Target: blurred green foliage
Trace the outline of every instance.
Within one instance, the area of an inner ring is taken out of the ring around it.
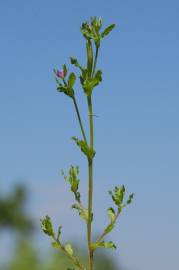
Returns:
[[[0,264],[0,270],[61,270],[65,270],[70,267],[74,270],[74,266],[68,258],[61,252],[53,250],[44,255],[44,251],[38,249],[35,243],[32,243],[32,237],[31,233],[33,232],[34,224],[33,219],[30,218],[27,210],[25,206],[28,196],[27,189],[21,186],[16,186],[9,194],[5,195],[0,194],[0,230],[2,231],[8,229],[10,229],[16,232],[18,236],[14,251],[9,256],[8,262],[4,265]],[[95,269],[106,270],[119,270],[115,263],[109,255],[108,257],[104,251],[96,253],[96,265]],[[84,251],[80,251],[74,244],[75,251],[79,256],[84,264],[87,264],[87,258]]]
[[[27,197],[27,190],[22,186],[17,186],[11,193],[6,195],[7,196],[2,196],[2,194],[0,194],[0,230],[9,228],[17,231],[24,232],[31,232],[34,226],[32,221],[26,213],[25,205]]]
[[[0,270],[65,270],[69,267],[73,267],[73,266],[69,260],[63,253],[59,252],[55,252],[49,253],[49,251],[47,256],[43,254],[39,253],[38,249],[31,243],[28,238],[23,238],[18,240],[14,253],[7,264],[3,266],[0,266]],[[115,270],[119,269],[109,256],[102,252],[96,256],[96,265],[95,269],[98,270]],[[83,253],[78,251],[81,255],[82,259],[83,262],[87,262],[87,258],[84,257]]]

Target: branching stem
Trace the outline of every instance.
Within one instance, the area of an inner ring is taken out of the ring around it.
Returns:
[[[77,267],[81,270],[86,270],[86,269],[81,263],[77,257],[68,253],[66,250],[64,245],[62,245],[62,243],[58,240],[54,238],[55,242],[57,242],[59,245],[61,250],[66,254],[68,258],[70,258]]]
[[[96,243],[98,243],[102,241],[105,236],[109,233],[107,230],[108,226],[111,225],[111,226],[115,225],[116,222],[121,212],[121,209],[119,208],[115,217],[113,221],[106,227],[101,235],[97,238]]]

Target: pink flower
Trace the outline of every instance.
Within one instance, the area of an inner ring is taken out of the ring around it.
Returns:
[[[57,70],[56,75],[58,77],[62,79],[64,78],[64,71],[62,70]]]

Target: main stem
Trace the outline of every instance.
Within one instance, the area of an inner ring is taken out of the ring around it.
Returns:
[[[89,177],[88,196],[88,222],[87,226],[88,234],[88,244],[89,262],[89,270],[93,270],[93,251],[91,248],[91,238],[92,212],[92,207],[93,183],[93,159],[88,159],[88,171]],[[89,118],[90,132],[90,146],[92,150],[94,146],[94,141],[93,122],[93,113],[91,96],[90,96],[87,98],[88,102]]]

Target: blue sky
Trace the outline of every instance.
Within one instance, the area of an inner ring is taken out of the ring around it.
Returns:
[[[3,192],[10,190],[15,183],[24,182],[28,185],[31,193],[30,210],[37,220],[46,213],[50,214],[56,223],[60,220],[65,227],[64,234],[77,240],[82,236],[85,237],[85,230],[82,224],[70,209],[71,196],[59,173],[62,168],[67,170],[70,164],[79,164],[82,190],[86,196],[87,171],[85,161],[70,139],[72,135],[79,136],[80,132],[72,104],[68,98],[57,93],[52,70],[59,67],[64,63],[69,64],[69,56],[76,56],[83,64],[85,60],[85,44],[79,30],[80,24],[91,16],[102,16],[105,25],[116,22],[116,28],[102,43],[98,65],[103,71],[103,83],[93,91],[94,111],[99,117],[95,119],[95,146],[97,153],[95,159],[95,196],[96,232],[103,228],[102,221],[106,222],[105,209],[112,204],[106,192],[115,185],[124,184],[129,192],[135,192],[136,196],[133,205],[126,209],[117,228],[111,237],[119,247],[114,255],[128,270],[159,270],[178,269],[179,261],[177,252],[179,248],[179,218],[177,209],[179,202],[178,192],[179,188],[179,127],[178,123],[179,107],[179,78],[178,74],[179,64],[179,5],[178,1],[102,1],[34,1],[20,1],[0,1],[0,35],[1,39],[0,62],[0,165],[0,187]],[[78,86],[76,93],[83,118],[87,124],[86,100]],[[48,241],[41,233],[39,237],[41,245],[48,245]],[[72,217],[74,226],[70,227]],[[0,250],[4,248],[0,245]]]

